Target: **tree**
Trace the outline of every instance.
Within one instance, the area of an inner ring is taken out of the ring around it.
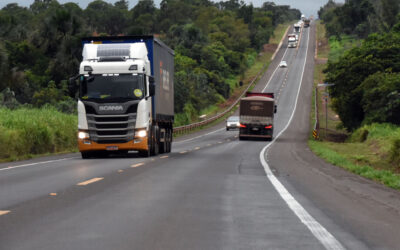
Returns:
[[[326,75],[326,81],[335,85],[329,89],[333,99],[333,107],[340,117],[343,123],[344,127],[351,131],[359,127],[366,116],[362,103],[364,88],[360,87],[364,80],[374,73],[387,71],[395,73],[400,72],[400,44],[397,42],[400,38],[400,33],[391,32],[391,33],[379,35],[377,34],[370,35],[362,44],[359,48],[354,48],[345,54],[336,62],[329,62],[325,71]]]
[[[363,94],[361,103],[365,114],[364,124],[370,124],[376,122],[383,123],[387,122],[400,125],[400,73],[386,73],[378,72],[365,79],[359,87]]]

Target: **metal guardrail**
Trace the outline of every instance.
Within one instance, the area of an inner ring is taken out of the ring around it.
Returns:
[[[224,111],[215,115],[214,116],[199,122],[177,127],[173,129],[174,133],[185,133],[197,128],[204,126],[219,119],[224,116],[234,108],[238,103],[242,97],[250,88],[256,81],[262,72],[265,70],[266,64],[264,64],[263,68],[258,73],[247,87],[233,104]]]

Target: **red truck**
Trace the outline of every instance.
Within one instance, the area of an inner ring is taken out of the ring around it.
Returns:
[[[274,95],[273,93],[265,93],[247,92],[245,97],[241,98],[240,102],[239,119],[240,126],[239,131],[239,139],[241,140],[249,138],[260,138],[272,140],[273,136],[273,125],[274,115],[277,109],[275,104]]]

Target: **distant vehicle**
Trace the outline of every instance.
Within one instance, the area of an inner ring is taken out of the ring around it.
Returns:
[[[306,17],[305,17],[304,13],[302,16],[301,14],[301,20],[304,21]]]
[[[285,61],[281,61],[279,65],[279,67],[283,68],[286,67],[287,67],[287,62]]]
[[[297,42],[299,38],[300,37],[296,34],[290,34],[289,33],[288,38],[291,38],[292,37],[296,39]]]
[[[295,33],[299,33],[301,28],[301,24],[300,23],[296,23],[295,25],[294,23],[294,31]]]
[[[273,125],[274,113],[276,113],[276,107],[273,93],[255,93],[247,92],[245,97],[240,99],[240,115],[239,119],[240,123],[239,134],[239,139],[242,140],[248,138],[257,138],[272,139],[273,135]]]
[[[296,48],[297,46],[297,42],[296,37],[290,37],[288,40],[288,48]]]
[[[239,128],[240,123],[239,122],[239,116],[231,116],[227,119],[226,126],[226,130],[229,131],[231,129],[235,129]]]
[[[304,26],[305,28],[310,26],[310,19],[305,19],[304,22]]]

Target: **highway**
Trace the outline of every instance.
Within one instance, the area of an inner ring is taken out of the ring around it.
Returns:
[[[286,40],[267,71],[256,86],[255,91],[274,92],[278,103],[273,141],[238,141],[238,131],[225,131],[225,123],[176,139],[173,144],[172,153],[148,158],[141,158],[134,152],[125,157],[113,156],[107,158],[82,160],[79,154],[70,154],[39,158],[27,161],[0,164],[0,249],[158,249],[400,249],[400,193],[326,163],[314,155],[307,146],[312,95],[315,40],[315,28],[313,23],[310,28],[303,29],[299,49],[288,49]],[[276,68],[282,59],[288,62],[288,68]]]

